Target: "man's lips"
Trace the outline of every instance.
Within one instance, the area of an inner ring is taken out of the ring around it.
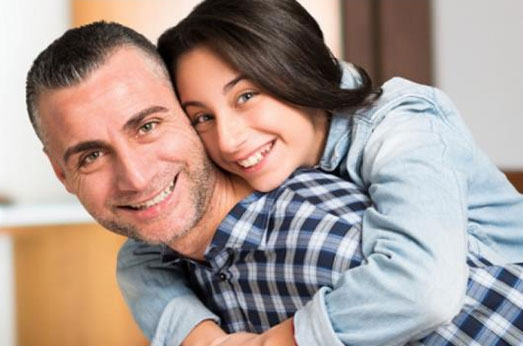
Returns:
[[[249,168],[254,166],[263,160],[264,157],[271,151],[274,144],[274,141],[272,141],[263,146],[258,150],[244,159],[235,161],[242,167],[245,168]]]
[[[143,210],[154,206],[159,204],[169,197],[174,190],[176,184],[177,176],[175,178],[169,185],[156,195],[148,200],[141,202],[133,204],[122,205],[121,207],[129,209],[138,210]]]

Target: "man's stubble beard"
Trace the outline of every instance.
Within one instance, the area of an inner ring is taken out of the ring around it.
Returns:
[[[105,228],[119,235],[153,244],[161,244],[159,243],[169,244],[186,235],[201,221],[205,214],[207,209],[213,192],[216,175],[216,168],[206,156],[197,167],[196,165],[191,171],[184,171],[190,182],[190,197],[187,202],[192,204],[194,212],[190,220],[186,220],[186,225],[181,229],[177,230],[165,239],[153,239],[148,237],[140,232],[138,227],[130,223],[127,223],[122,220],[104,218],[91,212],[94,219]]]

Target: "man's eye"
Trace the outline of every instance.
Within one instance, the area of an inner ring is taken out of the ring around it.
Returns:
[[[142,133],[146,133],[150,132],[156,128],[157,124],[157,122],[148,122],[141,126],[139,130]]]
[[[91,164],[100,157],[102,156],[102,152],[100,151],[93,151],[81,157],[79,164],[80,167],[85,167]]]
[[[250,99],[254,97],[257,93],[253,92],[248,92],[241,94],[238,98],[238,103],[242,104],[243,103],[247,102]]]

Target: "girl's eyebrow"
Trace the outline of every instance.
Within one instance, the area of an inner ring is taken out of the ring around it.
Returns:
[[[239,75],[224,85],[223,90],[223,94],[225,94],[238,83],[242,80],[246,79],[246,75]],[[186,108],[190,106],[200,107],[204,107],[204,103],[197,101],[188,101],[181,103],[182,110],[183,109],[187,113]]]
[[[191,106],[198,107],[205,107],[203,103],[198,101],[187,101],[182,103],[181,102],[181,106],[183,110],[183,111],[187,113],[187,109],[186,108]]]
[[[237,83],[246,78],[245,75],[240,75],[235,78],[224,85],[226,86],[223,87],[223,91],[224,95],[226,93],[237,84]]]

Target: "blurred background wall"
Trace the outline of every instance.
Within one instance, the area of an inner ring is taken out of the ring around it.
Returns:
[[[493,2],[488,0],[435,0],[433,4],[433,60],[435,83],[450,95],[461,111],[474,136],[481,146],[499,167],[508,170],[523,170],[523,43],[523,22],[520,15],[523,11],[523,1],[515,0],[502,0]]]
[[[523,46],[520,41],[523,36],[523,22],[519,19],[523,10],[523,2],[519,0],[438,0],[429,2],[428,17],[423,17],[430,26],[430,62],[432,83],[447,92],[458,106],[478,143],[499,167],[506,170],[523,171],[523,138],[522,133],[523,127],[523,72]],[[136,18],[146,20],[137,28],[154,41],[167,25],[171,25],[187,14],[198,0],[4,0],[0,2],[0,98],[1,102],[0,123],[0,196],[7,197],[18,205],[46,205],[58,203],[73,203],[74,199],[67,194],[54,176],[29,123],[25,108],[24,91],[25,75],[36,55],[72,24],[89,21],[100,15],[100,7],[105,15],[134,27]],[[0,233],[0,333],[0,345],[15,345],[12,301],[2,299],[12,293],[11,247],[9,237]],[[337,56],[343,53],[342,2],[347,0],[300,0],[318,20],[325,32],[327,42]],[[378,3],[373,0],[352,0],[352,5],[365,6]],[[140,2],[148,4],[147,11],[125,10],[126,5],[133,9]],[[157,6],[166,6],[167,10],[153,11]],[[417,19],[416,15],[400,20],[413,21]],[[388,26],[379,28],[386,34]]]
[[[25,76],[33,59],[43,49],[54,39],[69,27],[69,0],[44,0],[14,1],[8,0],[0,2],[0,31],[1,35],[0,52],[1,83],[0,88],[1,101],[0,128],[0,195],[7,196],[18,203],[31,203],[70,200],[53,176],[30,125],[25,108]]]

